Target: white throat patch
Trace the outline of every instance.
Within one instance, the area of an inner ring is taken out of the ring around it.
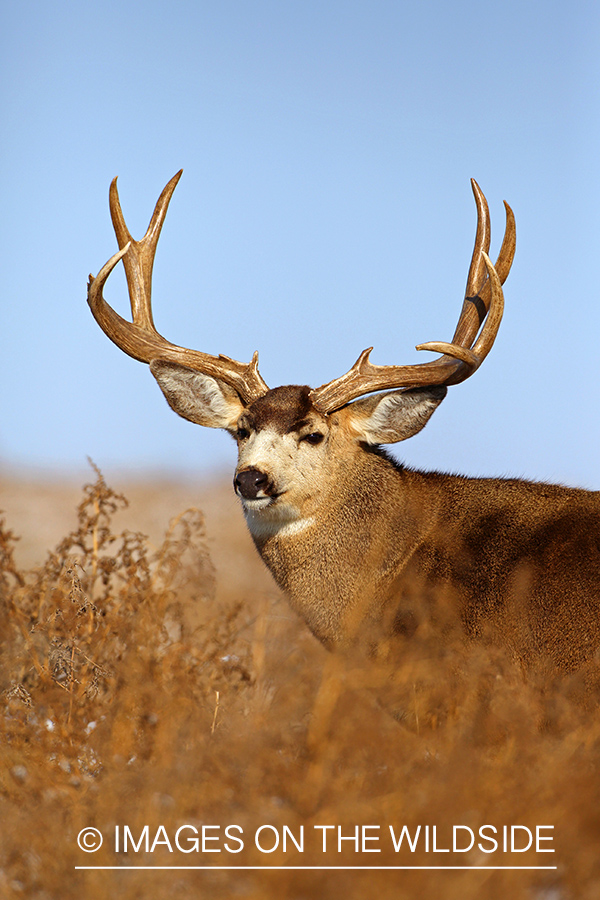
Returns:
[[[275,536],[282,537],[292,537],[314,524],[314,517],[299,518],[295,509],[286,505],[257,508],[249,508],[242,500],[243,510],[247,525],[253,537],[261,539]]]

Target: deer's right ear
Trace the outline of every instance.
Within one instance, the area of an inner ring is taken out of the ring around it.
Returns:
[[[161,359],[155,359],[150,362],[150,369],[157,381],[169,405],[177,414],[198,425],[235,431],[237,421],[245,407],[236,391],[222,381],[196,371],[181,364]]]

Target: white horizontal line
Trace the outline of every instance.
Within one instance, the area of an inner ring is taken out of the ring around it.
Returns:
[[[332,870],[390,871],[409,870],[459,870],[463,871],[478,870],[498,871],[519,870],[556,870],[558,866],[221,866],[212,865],[208,866],[74,866],[76,870],[169,870],[236,871],[234,870],[246,871],[297,870],[295,871]]]

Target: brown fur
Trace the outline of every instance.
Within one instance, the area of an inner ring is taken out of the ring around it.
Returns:
[[[469,635],[490,635],[508,645],[522,660],[547,654],[560,668],[574,669],[596,652],[600,642],[600,493],[511,479],[479,479],[412,471],[394,463],[384,452],[351,439],[347,412],[343,410],[332,416],[330,440],[334,461],[326,483],[319,483],[318,515],[313,524],[296,534],[254,535],[255,544],[274,577],[314,633],[329,646],[383,632],[411,633],[426,616],[445,616],[455,611]],[[290,422],[300,415],[300,408],[287,414]],[[262,408],[273,408],[272,403],[260,401]]]
[[[264,396],[255,401],[249,410],[242,418],[243,423],[257,431],[271,425],[281,434],[296,430],[304,425],[312,408],[309,398],[310,388],[306,386],[289,385],[276,388],[271,390]]]
[[[252,537],[266,565],[315,634],[327,644],[377,643],[382,635],[412,633],[424,619],[449,628],[458,617],[468,633],[501,640],[523,659],[546,652],[560,667],[572,670],[596,652],[599,644],[600,510],[599,494],[514,480],[474,479],[411,472],[395,465],[377,446],[407,439],[422,429],[445,395],[447,385],[459,383],[476,371],[492,348],[504,310],[502,285],[509,273],[516,246],[515,216],[506,204],[507,227],[495,267],[487,256],[490,240],[489,209],[479,186],[473,181],[478,223],[465,300],[451,344],[430,342],[417,347],[443,353],[439,359],[423,366],[372,366],[366,349],[347,373],[312,392],[307,386],[283,386],[270,391],[259,373],[257,353],[248,365],[169,344],[154,328],[151,315],[150,283],[156,244],[179,173],[163,189],[145,237],[139,242],[130,237],[112,181],[109,204],[120,249],[89,283],[88,302],[100,326],[127,354],[148,363],[172,409],[197,425],[224,428],[238,440],[239,457],[234,480]],[[120,258],[125,266],[134,322],[126,323],[104,301],[101,288]]]

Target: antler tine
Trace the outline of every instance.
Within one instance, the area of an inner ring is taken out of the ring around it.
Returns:
[[[168,183],[160,195],[145,235],[139,242],[133,239],[126,225],[119,200],[116,179],[111,183],[109,202],[112,220],[120,249],[102,268],[96,278],[90,275],[88,287],[88,301],[93,315],[106,335],[127,354],[147,364],[156,359],[171,360],[194,370],[220,379],[235,389],[244,403],[249,403],[266,393],[268,389],[258,370],[258,353],[254,354],[250,363],[244,364],[222,355],[216,357],[172,344],[159,334],[154,325],[151,307],[151,281],[155,252],[170,200],[181,175],[181,170]],[[126,321],[107,304],[102,295],[104,284],[121,258],[124,262],[131,305],[133,322]]]
[[[482,254],[489,252],[491,233],[489,210],[486,199],[475,179],[470,179],[476,203],[478,219],[474,250],[468,276],[464,302],[451,344],[470,346],[481,326],[489,309],[491,297],[490,282],[486,280],[487,271]],[[516,245],[516,232],[514,215],[509,205],[505,201],[506,219],[506,227],[502,245],[495,267],[502,284],[508,276],[514,257]]]
[[[509,273],[516,247],[516,232],[514,216],[510,207],[505,202],[507,222],[502,245],[495,268],[488,256],[491,232],[488,206],[485,197],[476,182],[471,180],[477,208],[478,221],[473,255],[468,275],[466,296],[452,342],[429,342],[417,345],[417,350],[428,350],[443,353],[441,357],[428,363],[402,366],[375,366],[368,360],[372,347],[364,351],[349,372],[311,392],[311,400],[321,412],[327,414],[361,396],[372,392],[397,388],[431,385],[451,385],[465,380],[477,369],[490,350],[497,334],[504,308],[502,285]],[[480,336],[475,340],[482,322],[484,323]]]
[[[164,188],[157,202],[146,233],[140,242],[136,241],[129,232],[123,215],[118,192],[116,176],[111,183],[109,193],[109,205],[111,217],[119,248],[123,249],[127,243],[131,244],[131,251],[123,259],[130,298],[133,320],[135,324],[155,330],[151,306],[151,284],[154,259],[159,238],[172,195],[181,177],[183,170],[179,170]]]
[[[428,383],[442,383],[448,385],[456,384],[467,379],[481,364],[491,349],[496,338],[503,315],[504,307],[504,300],[501,280],[487,253],[481,251],[489,279],[485,286],[490,285],[490,298],[489,311],[478,339],[471,348],[454,343],[436,342],[429,342],[417,345],[416,350],[428,350],[441,353],[447,356],[460,361],[466,365],[457,367],[454,372],[449,371],[448,377],[442,382],[424,382]],[[444,361],[444,356],[433,362],[440,363]]]
[[[487,311],[482,303],[477,303],[478,290],[485,278],[486,270],[482,252],[489,253],[491,238],[491,230],[489,208],[485,197],[475,179],[471,179],[471,185],[477,209],[477,227],[473,253],[468,275],[464,301],[460,316],[452,340],[452,344],[466,345],[471,343],[480,328]]]

